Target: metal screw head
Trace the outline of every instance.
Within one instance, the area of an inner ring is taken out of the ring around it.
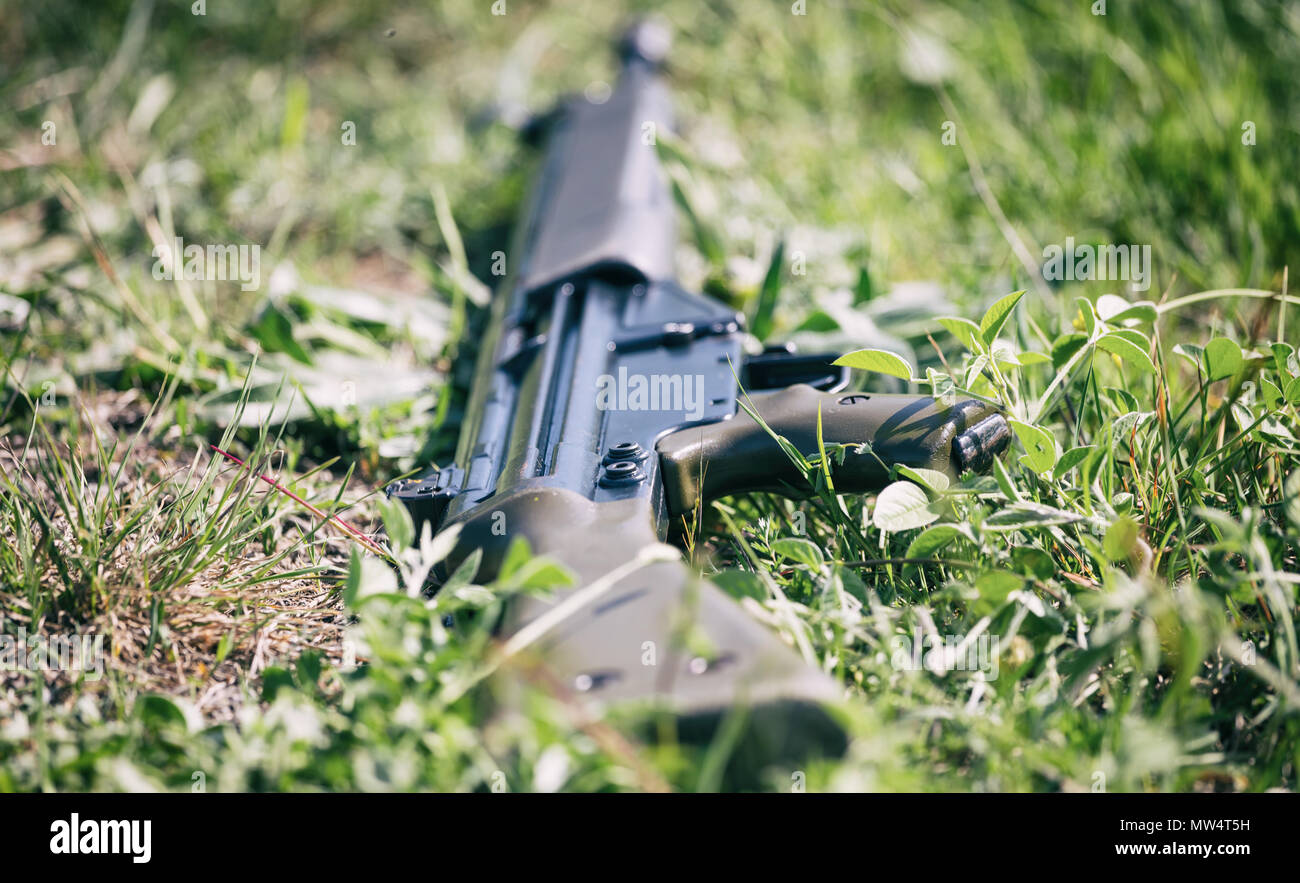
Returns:
[[[632,441],[623,441],[612,445],[608,448],[602,461],[606,465],[621,461],[643,461],[649,456],[639,443]]]
[[[599,481],[601,487],[624,487],[633,486],[644,480],[646,476],[635,460],[616,460],[607,464]]]

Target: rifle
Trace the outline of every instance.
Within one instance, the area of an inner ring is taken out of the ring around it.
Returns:
[[[896,463],[956,474],[987,467],[1009,440],[1008,426],[995,407],[971,398],[943,404],[928,396],[844,392],[849,372],[830,363],[834,356],[804,355],[780,347],[746,357],[742,315],[673,281],[674,203],[652,137],[670,127],[669,98],[661,75],[669,39],[654,21],[634,24],[618,45],[623,67],[618,85],[604,103],[572,99],[546,118],[546,158],[515,237],[513,267],[493,301],[453,465],[388,487],[419,525],[460,530],[448,568],[481,550],[480,578],[492,578],[513,538],[524,536],[533,552],[557,559],[575,572],[578,586],[551,598],[513,601],[502,626],[505,637],[529,634],[530,646],[553,679],[600,710],[631,703],[663,708],[707,732],[734,707],[760,713],[772,731],[817,730],[834,742],[837,727],[824,721],[825,706],[843,692],[834,681],[679,558],[638,561],[639,551],[657,548],[671,528],[718,496],[764,490],[799,497],[813,490],[773,433],[809,457],[818,454],[818,421],[825,446],[852,445],[832,474],[836,493],[864,493],[882,488]]]

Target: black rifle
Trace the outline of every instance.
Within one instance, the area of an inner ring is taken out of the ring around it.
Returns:
[[[869,451],[849,452],[833,474],[836,492],[865,493],[884,486],[895,463],[953,474],[986,467],[1009,439],[1006,423],[993,407],[969,398],[945,405],[928,396],[843,393],[849,375],[825,357],[776,350],[746,357],[741,315],[674,282],[675,206],[653,141],[670,127],[669,99],[660,75],[668,39],[654,23],[640,23],[621,40],[622,78],[605,103],[573,100],[548,117],[546,160],[517,234],[512,271],[493,303],[453,466],[388,488],[422,524],[461,530],[449,567],[482,550],[481,578],[491,578],[512,538],[524,536],[533,551],[559,560],[576,574],[579,586],[548,600],[519,601],[507,615],[505,636],[526,634],[530,648],[558,682],[600,706],[639,700],[709,724],[737,705],[764,714],[775,728],[807,727],[842,690],[832,680],[680,559],[639,559],[712,498],[762,489],[798,497],[812,488],[754,413],[805,455],[816,455],[819,418],[826,445],[869,443]]]

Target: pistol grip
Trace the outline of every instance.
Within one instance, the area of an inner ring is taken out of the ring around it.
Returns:
[[[741,398],[772,431],[788,440],[808,459],[818,455],[817,429],[820,414],[824,446],[867,444],[859,451],[847,451],[843,464],[831,468],[836,492],[867,493],[884,487],[895,464],[932,469],[953,476],[967,468],[985,469],[1009,441],[1010,432],[997,407],[968,397],[945,405],[931,396],[865,393],[821,392],[804,384],[777,391],[754,394]],[[723,495],[766,490],[792,496],[806,495],[813,490],[772,435],[744,408],[728,420],[692,427],[666,435],[658,443],[667,506],[672,516],[690,513],[699,505]]]

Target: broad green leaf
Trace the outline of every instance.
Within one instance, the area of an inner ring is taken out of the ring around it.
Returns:
[[[757,574],[748,571],[732,570],[724,570],[711,576],[710,580],[719,586],[730,595],[735,598],[750,597],[760,601],[767,598],[768,592],[762,581]]]
[[[1056,442],[1051,433],[1039,427],[1012,418],[1008,423],[1012,426],[1026,452],[1021,461],[1037,474],[1053,468],[1058,457]]]
[[[974,359],[967,369],[963,383],[968,389],[982,373],[989,363],[989,356],[982,354]]]
[[[840,330],[841,326],[836,319],[824,311],[816,310],[810,314],[796,327],[795,331],[806,331],[823,333]]]
[[[1109,322],[1113,316],[1117,315],[1127,309],[1129,305],[1127,300],[1117,295],[1111,294],[1103,294],[1095,301],[1095,309],[1098,316],[1103,320]]]
[[[567,567],[544,557],[532,557],[511,573],[508,580],[497,579],[504,588],[511,590],[547,590],[568,587],[576,584],[576,577]]]
[[[482,586],[466,583],[450,591],[450,593],[455,599],[472,608],[483,608],[496,602],[497,596],[494,592]],[[440,596],[449,593],[448,587],[444,585],[439,591]],[[426,604],[430,606],[436,606],[438,600],[432,599]]]
[[[955,395],[955,384],[951,377],[945,373],[939,372],[927,366],[926,372],[927,382],[930,388],[931,395],[937,400],[944,401]]]
[[[1127,446],[1132,442],[1134,433],[1136,429],[1154,416],[1154,412],[1132,412],[1120,415],[1111,422],[1109,427],[1112,445],[1117,448]]]
[[[350,563],[347,585],[345,589],[345,599],[351,596],[353,603],[370,596],[394,593],[398,591],[397,574],[387,563],[372,555],[361,555],[359,551],[354,549],[354,556]]]
[[[844,366],[876,373],[881,373],[909,381],[912,377],[911,367],[901,356],[885,350],[873,349],[864,349],[845,354],[832,363],[837,366]]]
[[[1120,325],[1129,322],[1144,323],[1148,324],[1154,322],[1158,315],[1157,307],[1149,301],[1141,301],[1130,304],[1125,298],[1112,294],[1105,294],[1098,298],[1096,305],[1096,311],[1099,317],[1109,324]]]
[[[1126,310],[1113,317],[1109,321],[1117,323],[1132,324],[1153,324],[1159,316],[1159,311],[1155,304],[1148,301],[1141,301],[1133,304]]]
[[[997,398],[998,394],[997,390],[993,385],[991,380],[986,375],[980,375],[966,388],[972,393],[983,398],[992,400]]]
[[[315,650],[307,650],[300,654],[296,662],[295,671],[297,683],[305,689],[313,688],[318,684],[322,669],[320,652]]]
[[[1088,335],[1076,332],[1059,336],[1052,344],[1051,358],[1054,368],[1059,369],[1065,365],[1088,341]]]
[[[429,532],[427,521],[421,536],[422,554],[426,560],[432,562],[440,562],[447,558],[455,548],[462,525],[456,524],[439,532],[436,536],[432,536],[428,549],[423,549],[423,543]]]
[[[457,567],[450,577],[442,586],[440,591],[444,593],[454,593],[464,587],[470,585],[479,568],[483,555],[483,548],[475,548]]]
[[[1082,520],[1082,516],[1040,504],[1027,501],[1019,501],[987,518],[984,522],[984,529],[997,532],[1064,525]]]
[[[956,539],[964,535],[963,531],[959,526],[951,524],[939,524],[928,528],[917,536],[908,546],[905,557],[912,558],[926,558],[930,557]]]
[[[1108,386],[1103,388],[1107,397],[1116,407],[1121,414],[1139,410],[1139,403],[1135,396],[1127,390],[1122,388]]]
[[[1173,352],[1187,360],[1197,369],[1198,373],[1203,370],[1203,348],[1195,344],[1185,343],[1187,344],[1178,344],[1173,347]]]
[[[967,350],[973,353],[978,353],[984,348],[981,338],[980,327],[968,319],[957,317],[941,317],[936,321],[960,341]]]
[[[1146,351],[1118,332],[1113,331],[1102,336],[1097,342],[1097,347],[1113,354],[1144,373],[1155,373],[1155,366]]]
[[[880,529],[895,532],[924,526],[938,519],[942,514],[937,505],[932,502],[921,487],[909,481],[897,481],[884,488],[878,496],[872,522]]]
[[[1139,532],[1137,522],[1127,516],[1120,516],[1106,531],[1103,543],[1103,549],[1107,557],[1114,562],[1128,561],[1136,551]]]
[[[1284,394],[1288,403],[1294,406],[1300,407],[1300,375],[1290,381],[1287,386]]]
[[[950,482],[948,475],[940,471],[918,467],[914,468],[899,464],[897,468],[898,474],[910,480],[935,493],[940,493],[948,489]]]
[[[1261,396],[1266,406],[1270,411],[1277,410],[1283,400],[1283,394],[1279,387],[1267,378],[1261,378]]]
[[[1109,455],[1109,449],[1094,445],[1092,449],[1077,465],[1081,487],[1086,487],[1091,483],[1100,465]]]
[[[1258,428],[1258,433],[1269,438],[1272,442],[1293,450],[1296,446],[1296,438],[1285,425],[1276,419],[1267,416],[1260,424]]]
[[[172,699],[158,694],[146,694],[139,697],[135,703],[134,713],[146,726],[155,728],[171,725],[186,726],[186,716]]]
[[[262,671],[261,696],[264,702],[272,702],[281,690],[291,690],[296,686],[291,672],[281,666],[270,666]]]
[[[855,570],[837,564],[833,569],[832,577],[847,594],[869,605],[872,592],[866,586],[862,579]],[[761,601],[768,596],[764,587],[764,594],[760,597]]]
[[[862,266],[859,270],[858,278],[854,288],[853,297],[853,304],[855,307],[864,304],[873,299],[875,295],[874,288],[869,270],[867,266]]]
[[[1274,358],[1275,369],[1282,378],[1289,380],[1298,374],[1295,369],[1294,356],[1295,350],[1290,344],[1278,342],[1271,344],[1270,348]]]
[[[1000,299],[987,310],[980,323],[980,329],[981,337],[986,344],[991,344],[998,335],[1012,312],[1024,294],[1024,289],[1012,293]]]
[[[514,536],[507,547],[506,552],[498,569],[498,581],[504,581],[525,564],[532,556],[530,546],[526,538],[522,536]]]
[[[1071,448],[1071,449],[1062,454],[1053,471],[1053,479],[1059,480],[1088,457],[1094,446],[1088,445]]]
[[[1150,346],[1150,338],[1142,332],[1134,328],[1115,328],[1107,333],[1111,336],[1126,339],[1145,352],[1149,352]]]
[[[1012,549],[1012,556],[1013,564],[1020,573],[1045,581],[1053,578],[1056,573],[1056,565],[1052,557],[1042,550],[1031,546],[1017,546]]]
[[[1225,337],[1220,337],[1212,340],[1205,346],[1204,353],[1208,380],[1212,382],[1234,376],[1241,370],[1243,363],[1243,356],[1240,346],[1234,341]]]
[[[385,530],[395,551],[399,552],[412,547],[415,537],[415,527],[407,507],[396,499],[380,499],[378,505]]]
[[[1231,402],[1231,412],[1233,419],[1240,431],[1244,431],[1251,427],[1255,422],[1255,416],[1250,408],[1245,404],[1241,402]]]
[[[993,358],[1001,369],[1005,371],[1015,370],[1020,367],[1020,361],[1013,347],[1005,341],[996,339],[990,347]]]
[[[1023,586],[1024,580],[1020,575],[1003,570],[993,570],[982,574],[976,581],[975,586],[982,600],[1000,604],[1004,602],[1009,594]]]
[[[273,305],[268,304],[256,322],[248,328],[248,333],[261,344],[264,349],[273,352],[283,352],[298,361],[308,365],[312,364],[312,358],[295,338],[293,321]]]
[[[1042,353],[1031,351],[1026,351],[1018,354],[1017,358],[1021,367],[1030,367],[1034,365],[1049,363],[1052,361],[1051,357]]]
[[[1082,327],[1090,340],[1096,332],[1096,327],[1099,320],[1094,306],[1088,298],[1078,297],[1075,301],[1079,317],[1075,327]]]
[[[821,549],[814,543],[806,538],[798,537],[787,537],[775,541],[770,545],[773,553],[806,565],[815,569],[821,567],[824,562],[824,557]]]

